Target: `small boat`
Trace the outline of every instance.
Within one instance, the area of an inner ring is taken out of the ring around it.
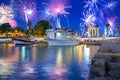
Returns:
[[[47,37],[46,41],[48,42],[48,45],[53,45],[62,46],[73,45],[77,45],[81,42],[77,40],[74,33],[73,33],[71,29],[58,28],[56,29],[47,29],[46,31]]]
[[[10,37],[1,37],[0,39],[0,43],[7,43],[12,42],[12,38]]]
[[[16,45],[27,45],[34,44],[34,41],[31,40],[27,37],[23,37],[19,38],[15,38],[13,39],[13,43]]]

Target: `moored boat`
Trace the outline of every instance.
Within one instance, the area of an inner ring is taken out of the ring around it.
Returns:
[[[1,37],[0,40],[1,43],[7,43],[12,42],[12,38],[10,37]]]
[[[78,45],[80,42],[77,40],[76,39],[75,34],[71,31],[73,30],[61,28],[56,28],[58,29],[50,29],[46,30],[47,37],[46,41],[47,39],[48,45],[54,45],[61,46],[74,45]]]
[[[22,37],[18,38],[15,38],[13,39],[13,43],[16,45],[25,45],[34,44],[34,41],[31,40],[27,37]]]

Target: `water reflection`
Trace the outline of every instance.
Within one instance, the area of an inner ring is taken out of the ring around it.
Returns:
[[[21,57],[24,62],[25,59],[26,51],[26,47],[24,46],[23,45],[21,52],[22,50],[22,54]]]
[[[21,70],[22,72],[19,74],[22,76],[31,76],[35,73],[36,73],[34,66],[35,66],[34,63],[29,63],[31,62],[24,64],[23,63]]]
[[[69,46],[53,47],[47,47],[39,45],[21,46],[16,46],[11,44],[9,45],[3,44],[5,45],[0,45],[4,47],[0,47],[1,54],[0,55],[0,79],[5,79],[22,80],[30,80],[34,79],[35,80],[39,79],[46,80],[74,80],[76,77],[76,80],[85,80],[87,75],[88,75],[89,70],[89,66],[91,59],[94,55],[99,47],[100,46],[88,45]]]

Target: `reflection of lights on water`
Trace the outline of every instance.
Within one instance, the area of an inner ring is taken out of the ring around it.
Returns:
[[[21,54],[22,60],[24,60],[25,56],[26,48],[24,45],[22,48],[22,56]]]
[[[9,42],[8,47],[14,47],[16,45],[11,43],[10,43]]]
[[[30,63],[23,65],[21,75],[24,76],[30,76],[34,73],[36,73],[35,69],[34,68],[34,64]]]
[[[90,58],[90,49],[86,46],[88,45],[84,45],[84,55],[85,61],[89,61],[88,62],[90,61],[89,56]]]
[[[54,80],[65,80],[63,76],[64,74],[68,73],[68,68],[66,68],[64,63],[63,62],[63,57],[62,53],[64,49],[63,48],[59,48],[57,51],[56,64],[54,65],[48,65],[45,67],[44,68],[44,69],[49,77]]]
[[[55,66],[52,66],[44,68],[45,72],[46,71],[50,78],[57,80],[64,80],[62,76],[67,73],[68,73],[68,69],[65,67],[59,67]]]
[[[62,66],[62,49],[60,48],[59,47],[57,55],[56,64],[58,67],[61,66]]]
[[[79,62],[82,62],[83,56],[83,46],[85,45],[79,45],[77,46],[76,47],[76,54],[77,56],[76,57],[78,58]]]
[[[34,47],[32,49],[32,58],[35,62],[37,55],[37,49],[38,48]]]
[[[14,72],[13,71],[13,69],[12,71],[13,67],[12,64],[7,62],[3,60],[0,60],[0,75],[5,76],[9,75]]]

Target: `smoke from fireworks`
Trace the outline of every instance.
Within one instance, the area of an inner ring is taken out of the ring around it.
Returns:
[[[0,24],[7,23],[11,23],[9,24],[13,27],[16,27],[17,24],[15,20],[14,21],[14,16],[13,11],[11,7],[5,5],[1,5],[0,8]]]

